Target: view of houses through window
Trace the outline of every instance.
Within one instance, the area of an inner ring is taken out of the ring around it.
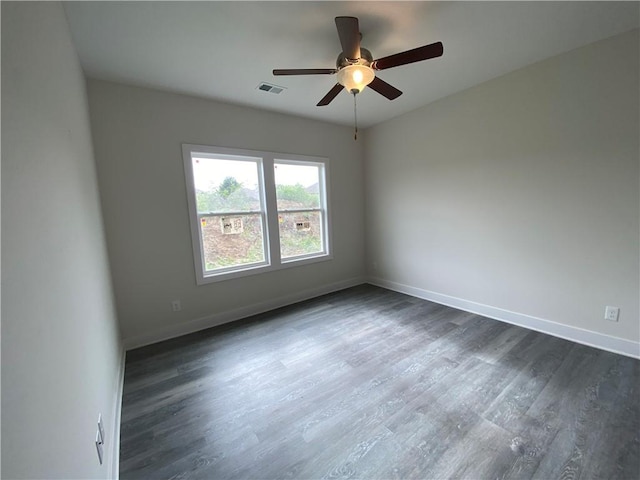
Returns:
[[[323,251],[323,224],[320,191],[321,167],[317,165],[311,165],[277,162],[274,166],[278,214],[279,233],[281,257],[285,259],[302,255],[317,253]]]
[[[229,149],[185,145],[185,168],[190,196],[191,221],[194,238],[194,257],[202,271],[200,280],[220,275],[283,265],[329,255],[326,198],[326,159],[292,158],[281,159],[274,154],[255,152],[248,156],[245,152],[229,153]]]
[[[266,260],[264,233],[263,197],[260,178],[261,160],[248,158],[232,160],[228,159],[215,159],[204,157],[192,157],[198,218],[202,240],[202,249],[205,271],[213,271],[221,268],[252,264],[264,264]]]

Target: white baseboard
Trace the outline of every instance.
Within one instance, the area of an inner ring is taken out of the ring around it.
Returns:
[[[481,315],[490,318],[519,326],[589,346],[638,359],[640,359],[640,343],[635,342],[584,329],[563,324],[479,303],[398,283],[379,278],[369,278],[367,283],[458,309]]]
[[[309,299],[361,284],[367,282],[363,276],[350,279],[297,292],[258,303],[196,319],[160,329],[152,333],[124,339],[125,350],[129,350],[151,344],[238,320]]]
[[[112,414],[113,428],[111,438],[107,440],[111,442],[111,457],[108,466],[108,478],[116,480],[119,478],[119,465],[120,443],[121,412],[123,392],[125,367],[126,351],[123,345],[121,350],[120,361],[116,382],[115,395],[113,403]]]

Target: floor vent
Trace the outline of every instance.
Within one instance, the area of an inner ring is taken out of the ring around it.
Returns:
[[[285,87],[283,87],[271,84],[264,82],[263,82],[258,85],[257,89],[263,91],[268,92],[274,94],[278,94],[282,93],[285,89]]]

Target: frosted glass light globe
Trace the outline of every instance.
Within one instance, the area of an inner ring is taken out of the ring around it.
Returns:
[[[346,90],[352,93],[360,93],[366,86],[372,82],[375,77],[374,71],[370,67],[363,65],[349,65],[340,69],[337,74],[338,83],[344,86]]]

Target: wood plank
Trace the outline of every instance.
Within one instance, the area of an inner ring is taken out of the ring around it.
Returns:
[[[636,478],[640,468],[640,362],[369,285],[362,285],[268,312],[247,319],[128,352],[126,365],[121,429],[120,474],[122,479],[325,478],[399,479],[410,478]]]

